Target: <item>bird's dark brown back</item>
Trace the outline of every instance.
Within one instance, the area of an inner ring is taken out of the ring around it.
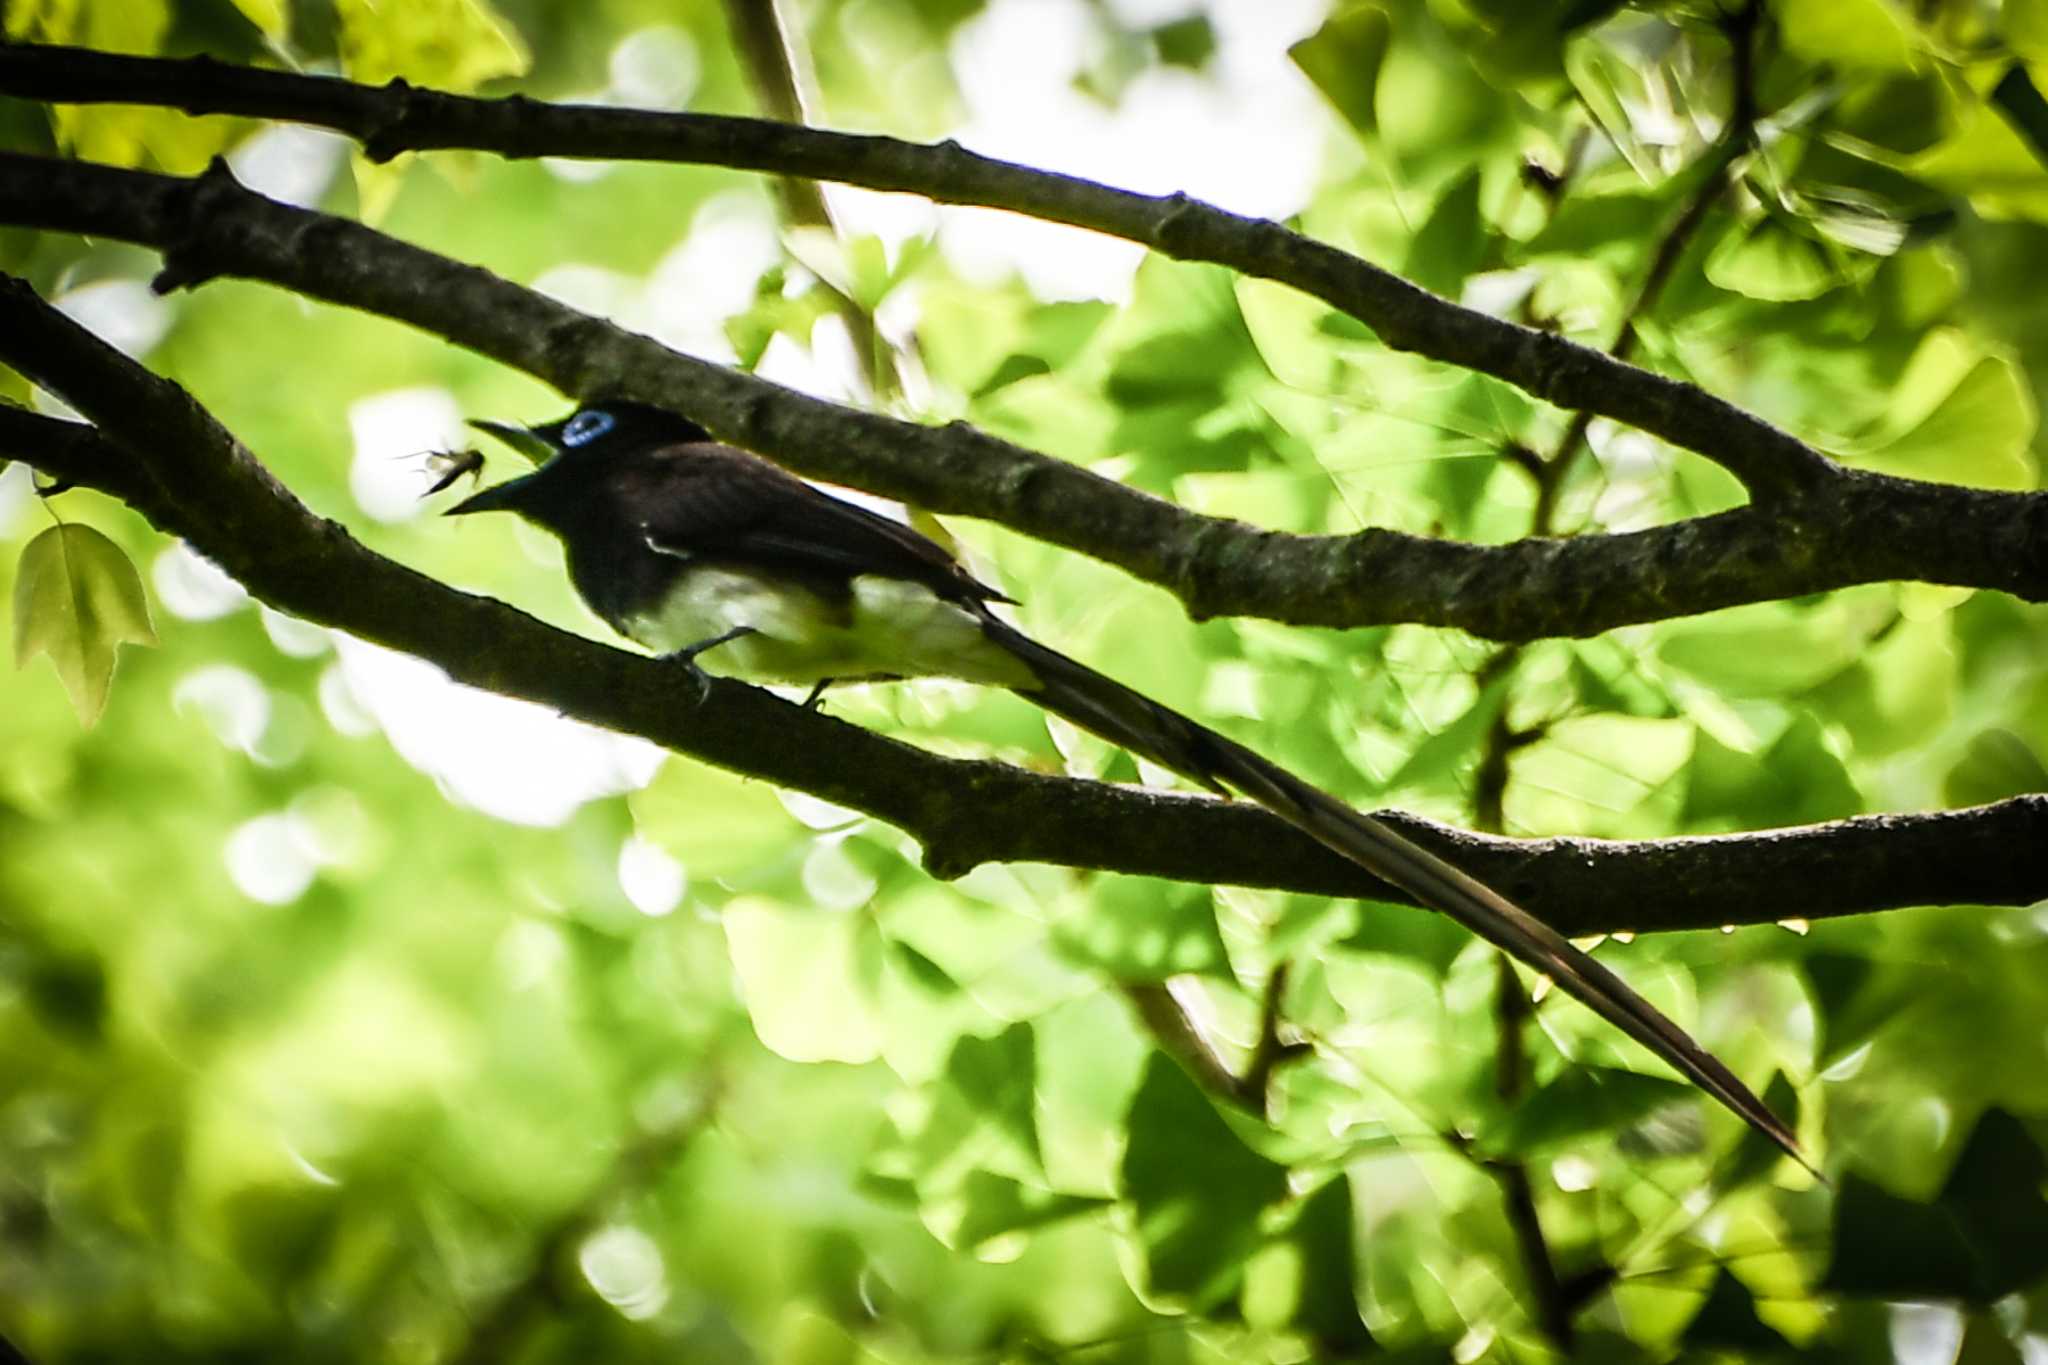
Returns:
[[[919,582],[944,599],[967,605],[1012,600],[970,575],[945,548],[911,528],[815,488],[760,457],[719,443],[667,445],[622,463],[611,483],[618,515],[633,526],[632,540],[668,557],[757,565],[844,593],[853,576],[879,575]]]

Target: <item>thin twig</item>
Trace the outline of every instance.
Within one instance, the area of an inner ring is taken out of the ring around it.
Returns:
[[[1304,1041],[1283,1038],[1284,1006],[1291,967],[1283,960],[1270,969],[1262,993],[1258,1036],[1243,1078],[1244,1086],[1257,1100],[1262,1116],[1270,1111],[1272,1079],[1281,1066],[1310,1055],[1315,1049]]]
[[[1123,982],[1119,990],[1132,1005],[1142,1024],[1162,1051],[1179,1063],[1200,1088],[1253,1116],[1265,1117],[1264,1094],[1253,1091],[1245,1078],[1239,1076],[1193,1018],[1162,982]]]
[[[1281,1066],[1314,1052],[1307,1043],[1285,1040],[1280,1037],[1288,968],[1283,962],[1270,970],[1261,996],[1260,1033],[1243,1072],[1238,1073],[1188,1009],[1165,985],[1154,983],[1124,983],[1120,988],[1157,1044],[1180,1063],[1200,1087],[1237,1108],[1262,1119],[1269,1117],[1271,1078]]]
[[[1526,1163],[1517,1159],[1495,1159],[1481,1163],[1501,1189],[1506,1219],[1513,1234],[1542,1331],[1559,1350],[1569,1354],[1573,1341],[1572,1310],[1537,1209],[1533,1186]],[[1525,1028],[1532,1012],[1512,962],[1505,955],[1496,955],[1496,1090],[1505,1105],[1511,1106],[1521,1098],[1527,1079]]]
[[[725,0],[724,7],[740,64],[766,114],[778,123],[808,125],[802,83],[797,72],[801,52],[775,0]],[[899,390],[896,371],[871,313],[829,281],[820,281],[834,299],[835,311],[846,326],[870,394],[885,405]],[[781,174],[772,178],[785,222],[793,226],[840,231],[818,179]]]
[[[1730,113],[1721,133],[1696,169],[1697,183],[1692,194],[1662,235],[1636,293],[1622,317],[1608,353],[1619,362],[1631,360],[1640,338],[1638,323],[1653,310],[1683,254],[1707,216],[1727,191],[1731,174],[1754,145],[1758,111],[1755,89],[1756,43],[1763,16],[1760,0],[1749,0],[1725,18],[1722,29],[1731,48]],[[1583,407],[1576,412],[1553,451],[1542,461],[1537,503],[1531,520],[1536,535],[1555,534],[1559,499],[1596,413]]]

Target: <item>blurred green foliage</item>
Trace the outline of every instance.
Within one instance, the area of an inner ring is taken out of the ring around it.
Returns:
[[[0,585],[17,597],[16,656],[60,646],[7,680],[0,717],[0,1330],[37,1360],[1298,1360],[1385,1351],[1507,1360],[1550,1354],[1493,1163],[1520,1163],[1590,1358],[1887,1358],[1906,1320],[1891,1299],[1941,1300],[1972,1359],[2010,1359],[2048,1334],[2042,1186],[2048,1105],[2048,926],[2037,912],[1939,908],[1779,928],[1613,942],[1601,954],[1791,1115],[1839,1188],[1815,1186],[1572,1006],[1541,999],[1518,1098],[1503,1098],[1492,956],[1423,911],[1005,866],[935,885],[902,835],[818,802],[563,730],[251,604],[122,508],[81,493],[38,507],[21,467],[0,475]],[[156,109],[5,106],[6,145],[187,172],[227,148],[246,176],[302,170],[308,198],[701,351],[764,366],[825,347],[822,279],[897,323],[908,416],[966,420],[1207,511],[1301,532],[1382,526],[1496,542],[1527,534],[1539,498],[1521,451],[1554,450],[1570,419],[1494,381],[1384,350],[1359,323],[1279,286],[1148,258],[1119,302],[1056,300],[959,265],[929,237],[775,235],[759,181],[696,167],[575,168],[438,153],[375,168],[330,143]],[[958,527],[981,568],[1022,598],[1025,627],[1353,798],[1468,821],[1488,736],[1517,732],[1501,808],[1510,831],[1642,837],[1754,828],[2048,791],[2048,621],[2038,606],[1914,584],[1880,585],[1535,647],[1483,679],[1492,645],[1414,626],[1344,632],[1182,619],[1170,600],[1095,563],[980,526]],[[1635,325],[1641,362],[1722,393],[1857,466],[1993,488],[2039,487],[2048,170],[1990,91],[2048,57],[2048,6],[1771,0],[1757,36],[1756,135]],[[1291,49],[1329,117],[1298,129],[1326,162],[1300,226],[1440,291],[1608,347],[1718,150],[1734,62],[1713,3],[1342,2]],[[460,440],[457,414],[537,418],[561,406],[531,381],[382,321],[236,282],[153,301],[143,252],[8,232],[0,260],[191,388],[309,503],[403,561],[590,632],[550,545],[512,525],[455,527],[418,514],[429,448]],[[749,110],[718,5],[664,1],[18,0],[3,11],[9,37],[267,61],[424,85]],[[975,0],[816,0],[798,7],[827,123],[938,137],[971,105],[952,56],[991,9]],[[933,684],[832,694],[842,715],[931,745],[1079,773],[1136,776],[1129,759],[1007,697]],[[1599,422],[1558,489],[1562,528],[1626,530],[1734,505],[1740,491],[1717,466]],[[1138,24],[1080,0],[1054,8],[1087,39],[1072,85],[1107,109],[1161,74],[1206,90],[1233,54],[1227,3]],[[1163,981],[1232,1066],[1248,1065],[1269,970],[1294,964],[1283,1015],[1314,1053],[1278,1071],[1269,1122],[1221,1105],[1160,1052],[1115,988]],[[507,820],[506,748],[555,782],[557,807]],[[92,729],[116,641],[148,627],[123,551],[151,586],[161,647],[120,652],[118,687]],[[57,551],[99,566],[79,594],[49,589]]]

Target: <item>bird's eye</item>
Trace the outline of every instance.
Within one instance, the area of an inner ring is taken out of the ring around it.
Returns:
[[[561,442],[565,447],[575,447],[585,444],[606,434],[616,425],[616,419],[611,413],[600,410],[586,410],[574,416],[562,431]]]

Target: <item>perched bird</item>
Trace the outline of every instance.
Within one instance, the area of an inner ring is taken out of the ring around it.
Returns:
[[[480,420],[473,424],[543,462],[535,471],[470,496],[448,514],[509,510],[561,537],[572,582],[593,611],[621,633],[663,654],[746,680],[810,686],[809,704],[830,683],[944,676],[1005,688],[1214,791],[1236,790],[1389,883],[1399,886],[1544,974],[1795,1157],[1800,1156],[1793,1134],[1733,1073],[1607,968],[1533,916],[1432,852],[1220,734],[1029,638],[994,615],[990,605],[1013,600],[969,574],[946,549],[906,526],[819,490],[756,455],[715,441],[703,428],[658,406],[618,401],[587,405],[564,419],[528,429]]]

